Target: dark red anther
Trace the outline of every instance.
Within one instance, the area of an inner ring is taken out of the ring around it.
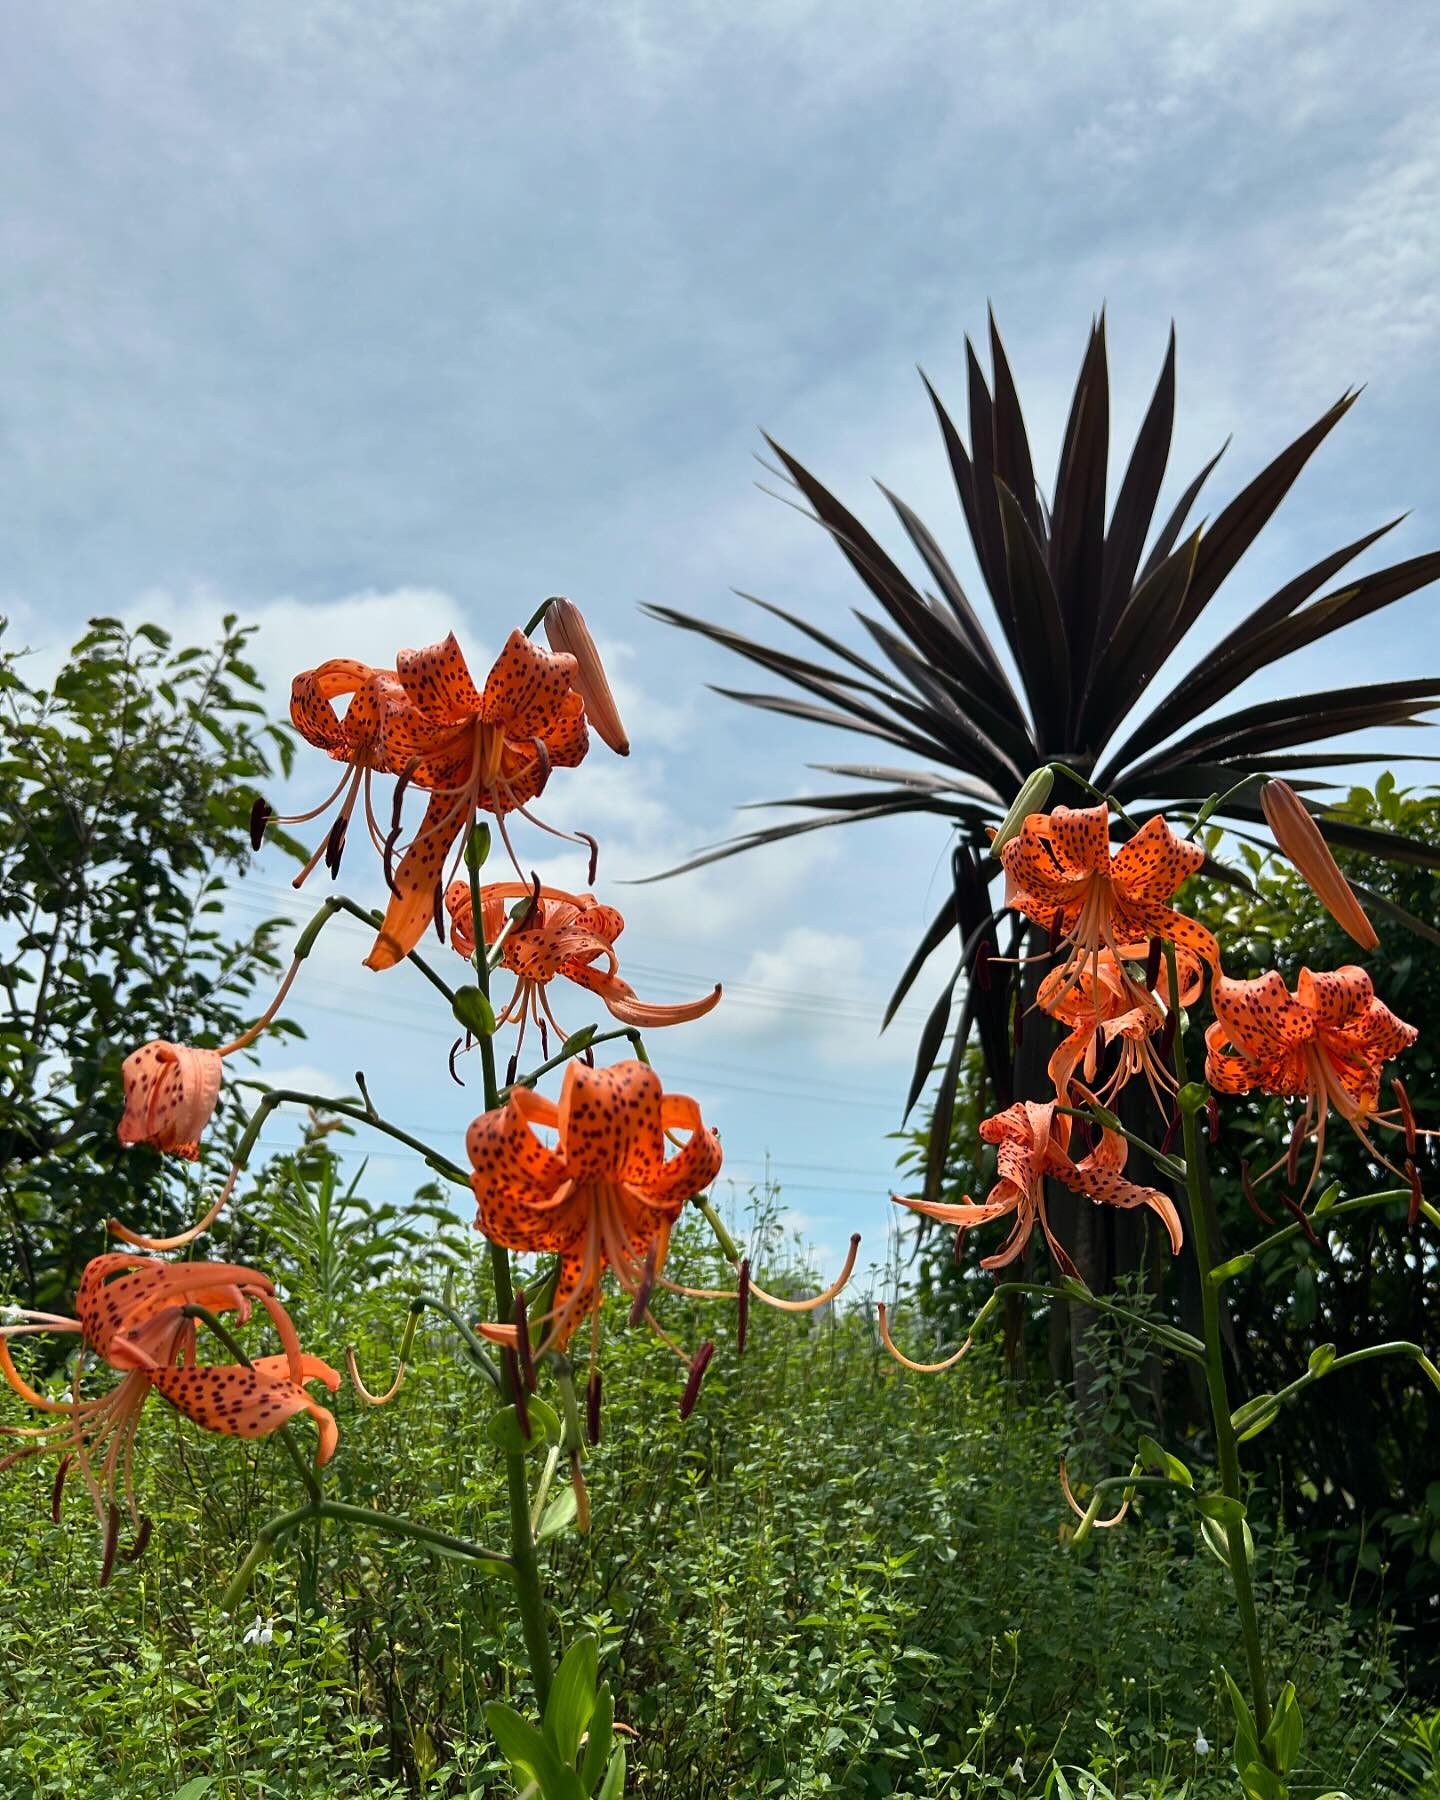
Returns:
[[[1208,1096],[1207,1109],[1207,1124],[1209,1141],[1213,1145],[1217,1142],[1220,1125],[1220,1117],[1217,1099],[1213,1093]]]
[[[382,858],[384,879],[392,895],[398,898],[399,894],[394,871],[393,858],[399,835],[400,828],[396,826],[386,839],[383,847]]]
[[[587,1068],[593,1069],[595,1066],[594,1053],[593,1048],[587,1046],[582,1053],[582,1060]]]
[[[587,886],[592,888],[595,881],[598,867],[599,846],[597,840],[589,834],[578,830],[574,835],[589,846],[590,854],[587,875]]]
[[[152,1522],[150,1518],[142,1515],[135,1539],[129,1550],[121,1553],[121,1559],[129,1565],[141,1560],[149,1543],[152,1532]]]
[[[1179,1137],[1181,1130],[1181,1115],[1177,1109],[1169,1121],[1160,1146],[1161,1154],[1168,1155],[1174,1147]]]
[[[587,1415],[586,1432],[588,1444],[595,1446],[601,1442],[601,1373],[598,1367],[592,1371],[587,1387],[586,1398]]]
[[[1173,1006],[1167,1008],[1161,1034],[1159,1049],[1160,1061],[1168,1067],[1171,1062],[1178,1017],[1177,1011]]]
[[[448,1065],[450,1077],[456,1084],[461,1086],[465,1085],[456,1068],[456,1059],[463,1049],[468,1047],[467,1043],[468,1033],[464,1036],[459,1037],[454,1041],[449,1052]]]
[[[546,1025],[543,1019],[537,1019],[536,1023],[540,1034],[542,1049],[542,1059],[548,1059],[548,1035]]]
[[[117,1548],[120,1523],[119,1510],[112,1501],[109,1507],[103,1543],[101,1571],[98,1585],[103,1588],[107,1585],[111,1577]]]
[[[327,842],[324,860],[327,868],[331,871],[332,880],[338,878],[348,825],[348,819],[343,812],[334,820]]]
[[[252,850],[258,851],[261,847],[265,830],[273,813],[267,801],[262,797],[257,797],[252,806],[249,821],[249,833]]]
[[[1291,1135],[1286,1158],[1287,1181],[1293,1187],[1298,1180],[1300,1151],[1304,1138],[1304,1116],[1302,1113],[1296,1120]]]
[[[1414,1161],[1407,1157],[1405,1167],[1405,1172],[1409,1180],[1411,1192],[1407,1224],[1410,1228],[1414,1228],[1418,1222],[1423,1196],[1419,1174]]]
[[[442,944],[446,941],[445,925],[446,913],[444,901],[444,887],[443,882],[437,882],[433,897],[433,911],[434,923],[437,936]]]
[[[532,1434],[526,1399],[526,1387],[516,1350],[506,1347],[502,1353],[507,1371],[517,1419],[522,1436],[528,1441]]]
[[[1261,1206],[1254,1191],[1247,1160],[1242,1159],[1240,1165],[1242,1194],[1250,1208],[1262,1222],[1268,1226],[1273,1226],[1274,1220]]]
[[[972,968],[972,975],[980,992],[990,992],[992,980],[989,964],[994,949],[989,938],[982,938],[976,946]]]
[[[715,1350],[715,1342],[707,1340],[697,1350],[692,1360],[686,1385],[680,1403],[680,1419],[686,1420],[694,1410],[705,1374]]]
[[[1321,1241],[1308,1217],[1300,1204],[1282,1192],[1279,1196],[1283,1205],[1290,1211],[1300,1225],[1309,1242],[1317,1249],[1321,1247]]]
[[[1153,993],[1158,983],[1163,949],[1162,940],[1157,937],[1152,937],[1149,942],[1145,971],[1145,988]]]
[[[1021,1047],[1023,1040],[1025,1009],[1023,995],[1017,991],[1014,1006],[1013,1031],[1014,1048],[1018,1052]]]
[[[648,1308],[658,1269],[659,1237],[652,1239],[648,1249],[641,1279],[636,1289],[628,1318],[628,1324],[632,1329],[642,1323]]]
[[[523,1388],[526,1393],[535,1393],[537,1382],[529,1335],[526,1296],[524,1286],[516,1289],[512,1316],[517,1338],[516,1350]]]
[[[737,1300],[737,1318],[736,1339],[737,1355],[743,1355],[747,1341],[750,1294],[750,1264],[748,1258],[742,1260],[739,1272]]]
[[[1398,1079],[1392,1079],[1392,1088],[1402,1115],[1407,1155],[1413,1157],[1416,1149],[1417,1137],[1417,1129],[1414,1114],[1403,1082]]]
[[[532,871],[532,889],[523,904],[524,910],[513,917],[512,935],[526,931],[534,924],[543,923],[541,896],[542,883],[538,873]]]
[[[66,1455],[61,1461],[56,1472],[52,1492],[51,1512],[52,1522],[58,1525],[60,1521],[62,1496],[67,1474],[73,1460],[73,1455]]]
[[[394,793],[392,807],[391,838],[398,837],[401,828],[403,798],[421,758],[417,756],[411,758],[399,777]]]
[[[510,1056],[507,1066],[506,1083],[507,1087],[513,1087],[518,1071],[518,1051]]]
[[[1061,912],[1058,907],[1054,912],[1047,933],[1047,954],[1053,957],[1059,950],[1063,933],[1063,921]]]

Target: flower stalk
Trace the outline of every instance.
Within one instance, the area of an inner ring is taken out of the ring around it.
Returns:
[[[1206,1384],[1223,1494],[1241,1509],[1223,1524],[1232,1581],[1245,1652],[1256,1728],[1262,1741],[1271,1721],[1270,1688],[1245,1537],[1238,1445],[1224,1365],[1219,1286],[1204,1278],[1215,1260],[1210,1239],[1211,1198],[1205,1144],[1198,1124],[1201,1113],[1208,1112],[1209,1090],[1203,1083],[1190,1082],[1183,1033],[1177,1031],[1173,1046],[1185,1151],[1186,1186],[1194,1251],[1202,1278],[1200,1282]],[[1175,945],[1167,939],[1164,952],[1172,992],[1178,991]]]

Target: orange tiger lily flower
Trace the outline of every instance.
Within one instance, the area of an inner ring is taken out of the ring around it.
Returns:
[[[299,888],[324,856],[333,878],[338,872],[350,818],[362,793],[368,830],[377,849],[383,852],[384,838],[375,817],[372,802],[372,776],[396,772],[383,743],[386,718],[410,705],[394,670],[373,668],[353,659],[338,657],[294,677],[290,709],[292,722],[304,740],[346,766],[337,787],[317,806],[298,815],[274,816],[265,801],[257,801],[251,817],[252,842],[258,850],[265,827],[272,821],[284,825],[304,824],[323,814],[340,800],[340,808],[328,831],[292,884]],[[349,698],[343,716],[336,711],[335,700]]]
[[[508,849],[505,815],[513,811],[543,825],[526,808],[545,786],[553,766],[576,767],[589,749],[584,702],[575,688],[576,658],[542,649],[518,630],[513,631],[481,690],[477,690],[454,635],[425,650],[400,652],[396,676],[410,704],[387,717],[382,735],[385,753],[406,781],[431,792],[426,813],[391,882],[392,899],[366,966],[389,968],[411,951],[432,919],[441,920],[447,858],[481,809],[493,814]]]
[[[567,1065],[559,1105],[530,1089],[514,1088],[506,1104],[476,1119],[466,1134],[479,1231],[510,1250],[559,1254],[561,1267],[552,1308],[542,1319],[551,1326],[545,1344],[566,1345],[580,1322],[599,1308],[603,1271],[611,1267],[623,1289],[633,1297],[649,1290],[664,1259],[672,1227],[687,1200],[713,1182],[723,1162],[719,1140],[704,1124],[694,1099],[665,1092],[653,1068],[633,1060],[594,1070],[574,1061]],[[556,1129],[559,1141],[551,1151],[535,1136],[535,1126]],[[684,1147],[667,1160],[664,1148],[688,1133]]]
[[[696,1001],[676,1004],[644,1004],[619,974],[614,944],[624,927],[623,916],[614,908],[598,904],[593,896],[543,886],[523,928],[512,928],[502,941],[501,965],[517,975],[515,990],[496,1023],[518,1020],[522,1040],[527,1019],[532,1017],[543,1034],[546,1020],[564,1038],[567,1034],[552,1012],[546,990],[551,981],[560,976],[597,994],[619,1022],[645,1029],[687,1022],[707,1014],[721,999],[721,985]],[[507,904],[533,894],[530,885],[509,882],[488,884],[480,891],[486,944],[496,944],[509,921]],[[475,952],[472,898],[468,880],[452,882],[444,898],[451,921],[451,944],[467,961]]]
[[[1072,1029],[1050,1057],[1047,1070],[1061,1104],[1072,1104],[1071,1085],[1078,1068],[1083,1075],[1085,1088],[1097,1099],[1108,1102],[1134,1075],[1142,1074],[1162,1111],[1168,1111],[1167,1097],[1177,1091],[1177,1080],[1158,1055],[1151,1039],[1162,1032],[1169,1005],[1167,968],[1161,963],[1155,994],[1131,973],[1129,963],[1145,959],[1146,946],[1121,946],[1120,954],[1102,948],[1095,962],[1072,974],[1064,969],[1053,969],[1042,979],[1035,1001],[1041,1009]],[[1176,950],[1181,1008],[1190,1005],[1198,995],[1203,981],[1201,961],[1188,951]],[[1112,1073],[1097,1087],[1100,1054],[1114,1041],[1120,1045],[1120,1054]]]
[[[1212,933],[1167,905],[1181,883],[1199,869],[1205,860],[1202,846],[1176,837],[1161,817],[1153,817],[1112,855],[1106,805],[1080,809],[1057,807],[1048,813],[1032,814],[998,854],[1006,875],[1006,903],[1056,934],[1060,946],[1069,948],[1064,970],[1072,982],[1087,963],[1093,970],[1103,949],[1118,955],[1122,946],[1155,938],[1168,939],[1215,969],[1219,966],[1218,948]]]
[[[1173,1202],[1160,1191],[1128,1182],[1122,1174],[1128,1155],[1128,1142],[1117,1134],[1104,1130],[1096,1147],[1077,1163],[1068,1155],[1072,1121],[1052,1103],[1019,1102],[980,1123],[980,1137],[998,1147],[998,1180],[983,1203],[944,1204],[891,1196],[898,1205],[965,1230],[1013,1214],[1015,1224],[1000,1250],[981,1260],[981,1268],[998,1269],[1017,1261],[1038,1222],[1058,1268],[1066,1275],[1079,1277],[1075,1264],[1051,1231],[1046,1208],[1045,1177],[1051,1176],[1097,1203],[1128,1209],[1145,1205],[1158,1215],[1168,1231],[1173,1252],[1178,1253],[1183,1238],[1179,1216]]]
[[[1257,1091],[1305,1101],[1292,1149],[1265,1174],[1294,1159],[1298,1145],[1313,1134],[1316,1139],[1315,1157],[1304,1195],[1309,1194],[1322,1160],[1328,1111],[1333,1104],[1376,1161],[1400,1174],[1371,1140],[1367,1127],[1375,1122],[1403,1130],[1403,1113],[1387,1114],[1378,1110],[1382,1064],[1415,1042],[1419,1034],[1375,996],[1370,975],[1358,966],[1346,965],[1335,971],[1318,973],[1302,968],[1293,996],[1276,970],[1247,981],[1218,976],[1211,987],[1215,1019],[1206,1031],[1206,1081],[1219,1092],[1235,1095]]]
[[[299,1411],[307,1411],[319,1425],[318,1467],[333,1456],[338,1434],[332,1414],[305,1393],[305,1384],[318,1378],[332,1393],[339,1387],[339,1373],[301,1351],[294,1327],[265,1275],[243,1266],[194,1262],[174,1264],[122,1253],[98,1256],[85,1267],[77,1294],[77,1318],[19,1310],[0,1326],[0,1373],[28,1405],[53,1417],[54,1423],[34,1428],[2,1427],[0,1433],[36,1440],[0,1461],[0,1471],[36,1454],[60,1454],[53,1505],[57,1520],[64,1478],[73,1462],[81,1471],[104,1535],[103,1585],[112,1566],[120,1520],[117,1492],[121,1492],[137,1538],[131,1561],[143,1548],[149,1529],[137,1506],[132,1473],[133,1444],[142,1410],[153,1391],[206,1430],[249,1438],[266,1436]],[[42,1332],[72,1333],[123,1379],[104,1396],[81,1398],[78,1376],[70,1402],[51,1401],[28,1384],[10,1357],[9,1337]],[[184,1316],[185,1305],[198,1304],[216,1313],[233,1311],[244,1324],[257,1301],[271,1317],[283,1346],[282,1353],[255,1359],[252,1365],[203,1366],[196,1363],[196,1321]]]

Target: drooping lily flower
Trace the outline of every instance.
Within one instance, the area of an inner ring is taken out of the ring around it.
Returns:
[[[1378,949],[1379,939],[1369,919],[1341,871],[1308,808],[1288,783],[1274,778],[1264,783],[1260,793],[1262,809],[1279,848],[1341,927],[1365,950]]]
[[[1334,1106],[1376,1161],[1400,1174],[1374,1144],[1368,1128],[1376,1123],[1405,1130],[1405,1110],[1382,1114],[1379,1107],[1382,1064],[1415,1042],[1419,1034],[1375,996],[1370,975],[1358,966],[1346,965],[1335,971],[1318,973],[1302,968],[1293,996],[1277,970],[1247,981],[1218,976],[1211,987],[1215,1019],[1207,1030],[1206,1080],[1225,1094],[1264,1093],[1305,1100],[1292,1149],[1264,1175],[1293,1159],[1299,1144],[1315,1136],[1315,1158],[1304,1193],[1307,1197],[1321,1165],[1329,1107]]]
[[[618,755],[629,756],[629,742],[596,646],[580,609],[567,597],[556,597],[549,602],[543,619],[546,638],[552,650],[572,655],[576,661],[575,689],[583,699],[588,719],[604,743]]]
[[[55,1420],[37,1428],[0,1427],[2,1435],[35,1440],[0,1461],[0,1471],[39,1453],[61,1455],[53,1505],[57,1520],[64,1478],[73,1462],[88,1488],[104,1537],[103,1583],[111,1571],[120,1521],[119,1492],[138,1538],[131,1559],[142,1549],[149,1531],[137,1505],[132,1472],[133,1444],[141,1412],[153,1391],[206,1430],[249,1438],[266,1436],[303,1409],[319,1425],[318,1467],[333,1456],[338,1434],[332,1414],[305,1393],[305,1384],[317,1378],[333,1393],[340,1376],[320,1360],[302,1352],[293,1326],[265,1274],[237,1265],[192,1262],[175,1264],[123,1253],[98,1256],[85,1267],[77,1294],[77,1318],[18,1310],[0,1328],[0,1372],[25,1402]],[[80,1396],[78,1371],[70,1402],[56,1402],[37,1392],[18,1371],[9,1351],[9,1337],[42,1332],[79,1334],[88,1350],[123,1378],[108,1393],[91,1399]],[[215,1313],[234,1311],[243,1325],[257,1301],[271,1317],[284,1348],[280,1354],[255,1359],[252,1366],[196,1364],[196,1320],[183,1316],[186,1305],[201,1305]]]
[[[980,1137],[998,1147],[998,1180],[984,1202],[944,1203],[893,1197],[898,1205],[965,1230],[1013,1214],[1013,1229],[999,1251],[981,1259],[981,1268],[999,1269],[1018,1259],[1038,1222],[1058,1268],[1066,1275],[1079,1276],[1074,1262],[1051,1231],[1046,1209],[1045,1178],[1051,1176],[1092,1201],[1125,1209],[1146,1205],[1160,1217],[1169,1235],[1173,1252],[1178,1253],[1182,1240],[1181,1223],[1173,1202],[1158,1190],[1127,1181],[1123,1176],[1129,1145],[1119,1134],[1104,1130],[1096,1147],[1077,1163],[1068,1155],[1072,1120],[1052,1104],[1025,1101],[980,1122]]]
[[[620,975],[614,945],[625,924],[618,910],[598,904],[592,895],[542,887],[522,928],[511,927],[501,948],[501,964],[517,976],[515,989],[496,1023],[518,1020],[522,1040],[527,1019],[533,1018],[543,1034],[546,1020],[563,1038],[568,1034],[553,1015],[546,989],[558,976],[596,993],[619,1022],[645,1029],[687,1022],[707,1014],[721,999],[721,986],[696,1001],[677,1004],[642,1003]],[[486,944],[496,944],[508,921],[507,905],[534,893],[528,885],[508,882],[487,884],[480,892]],[[444,898],[451,921],[451,946],[468,961],[475,952],[472,899],[468,880],[453,881]]]
[[[1130,971],[1129,963],[1145,959],[1145,946],[1122,946],[1120,955],[1103,948],[1094,963],[1073,973],[1054,968],[1041,981],[1035,1004],[1072,1029],[1050,1057],[1047,1070],[1061,1104],[1074,1104],[1070,1090],[1078,1069],[1089,1094],[1106,1103],[1135,1075],[1142,1074],[1162,1111],[1168,1111],[1168,1097],[1177,1091],[1177,1079],[1158,1054],[1152,1039],[1163,1032],[1169,1001],[1167,968],[1161,962],[1154,993]],[[1187,950],[1176,950],[1176,963],[1180,986],[1179,1005],[1188,1007],[1199,994],[1203,978],[1200,960]],[[1096,1087],[1101,1051],[1118,1041],[1120,1053],[1113,1071]]]
[[[121,1072],[125,1105],[117,1131],[120,1142],[127,1147],[141,1144],[194,1161],[198,1156],[201,1136],[217,1105],[222,1079],[223,1059],[249,1046],[270,1023],[284,1001],[297,974],[301,958],[293,960],[274,998],[259,1019],[232,1042],[215,1048],[189,1046],[155,1039],[132,1051],[122,1062]]]
[[[1086,966],[1095,971],[1102,949],[1118,955],[1124,945],[1166,938],[1216,969],[1219,965],[1218,947],[1212,933],[1167,905],[1179,885],[1203,865],[1204,853],[1200,845],[1176,837],[1161,817],[1153,817],[1111,856],[1108,807],[1099,805],[1081,809],[1062,807],[1028,817],[1019,831],[998,853],[1006,874],[1006,903],[1051,931],[1058,945],[1068,951],[1063,967],[1067,983],[1073,986]]]
[[[334,877],[339,868],[350,818],[363,792],[366,825],[377,850],[383,852],[384,838],[375,817],[372,801],[372,777],[377,774],[398,774],[383,744],[385,720],[410,704],[394,670],[374,668],[352,659],[340,657],[297,675],[292,683],[291,720],[304,740],[346,766],[337,787],[317,806],[299,815],[275,816],[261,800],[252,814],[252,839],[257,849],[267,823],[303,824],[323,814],[339,801],[339,809],[328,831],[292,884],[299,888],[323,856]],[[349,697],[343,716],[336,712],[335,700]]]
[[[608,1266],[632,1299],[654,1283],[667,1251],[670,1232],[686,1201],[713,1182],[723,1162],[719,1140],[704,1124],[694,1099],[665,1091],[652,1068],[633,1060],[594,1070],[574,1061],[567,1065],[559,1105],[530,1089],[514,1088],[506,1104],[474,1120],[466,1137],[480,1231],[509,1250],[558,1253],[562,1263],[552,1306],[541,1318],[550,1327],[544,1345],[566,1346],[580,1322],[600,1307],[602,1275]],[[553,1151],[536,1137],[536,1126],[559,1132]],[[679,1143],[679,1134],[688,1134],[683,1147],[667,1160],[665,1142]]]
[[[425,650],[400,652],[396,676],[410,704],[387,717],[382,735],[385,753],[406,781],[431,793],[426,813],[391,882],[392,899],[366,966],[390,968],[413,949],[431,920],[442,921],[447,861],[481,809],[493,814],[508,848],[505,818],[512,810],[551,831],[527,809],[544,788],[553,766],[578,766],[588,747],[585,706],[575,687],[576,658],[543,650],[517,629],[512,633],[480,692],[476,689],[454,635]]]
[[[194,1160],[198,1157],[201,1136],[217,1105],[222,1077],[222,1057],[217,1049],[197,1048],[156,1040],[128,1054],[121,1067],[126,1108],[117,1129],[120,1142],[128,1146],[142,1144]]]

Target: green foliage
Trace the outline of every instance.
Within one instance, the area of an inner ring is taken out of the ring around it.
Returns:
[[[761,1796],[1060,1796],[1054,1763],[1075,1795],[1234,1800],[1216,1655],[1237,1660],[1225,1570],[1199,1548],[1189,1505],[1143,1495],[1126,1524],[1072,1551],[1054,1447],[1076,1424],[1059,1399],[1014,1389],[985,1346],[943,1380],[904,1376],[883,1356],[864,1311],[803,1322],[753,1310],[745,1357],[735,1355],[734,1320],[699,1302],[666,1315],[681,1342],[714,1335],[719,1346],[695,1415],[678,1420],[683,1371],[645,1334],[606,1324],[604,1438],[586,1461],[594,1523],[588,1537],[562,1526],[541,1548],[560,1641],[596,1640],[596,1706],[607,1685],[627,1737],[627,1791],[655,1800]],[[261,1570],[242,1617],[226,1619],[214,1603],[260,1523],[294,1501],[293,1477],[275,1448],[207,1437],[157,1407],[142,1432],[137,1477],[157,1529],[148,1555],[99,1592],[83,1493],[69,1493],[62,1527],[49,1523],[50,1471],[24,1464],[0,1479],[0,1535],[13,1604],[0,1615],[0,1793],[35,1800],[170,1800],[185,1781],[212,1776],[214,1800],[336,1800],[513,1793],[487,1707],[499,1702],[534,1727],[524,1648],[503,1583],[411,1543],[327,1528],[318,1548],[303,1533]],[[483,1385],[456,1353],[454,1333],[424,1314],[400,1395],[374,1410],[342,1391],[331,1492],[491,1544],[503,1542],[507,1506],[499,1459],[483,1442]],[[1382,1627],[1356,1642],[1344,1614],[1315,1614],[1293,1543],[1265,1531],[1257,1519],[1260,1596],[1277,1665],[1295,1680],[1306,1723],[1291,1795],[1300,1800],[1337,1787],[1376,1798],[1410,1791],[1383,1767],[1410,1754],[1385,1722],[1403,1701],[1392,1643]],[[413,1281],[436,1290],[451,1262],[444,1256],[352,1293],[342,1320],[367,1369],[393,1359]],[[690,1285],[716,1285],[720,1263],[688,1221],[676,1236],[674,1275]],[[455,1303],[468,1318],[489,1307],[487,1258],[462,1268]],[[304,1278],[281,1257],[275,1272],[288,1303]],[[772,1287],[804,1276],[783,1266],[756,1272]],[[593,1795],[601,1783],[577,1746],[575,1767]],[[335,1360],[339,1344],[307,1336],[307,1348]]]
[[[218,646],[174,649],[162,628],[98,618],[71,651],[50,688],[29,685],[23,653],[0,644],[0,1154],[0,1209],[21,1299],[46,1307],[71,1290],[78,1267],[103,1245],[104,1219],[117,1212],[142,1230],[192,1216],[195,1204],[150,1150],[122,1154],[114,1132],[121,1111],[120,1064],[128,1051],[155,1037],[215,1045],[237,1035],[255,979],[276,966],[274,926],[266,922],[238,940],[228,935],[219,920],[226,878],[242,870],[249,854],[242,790],[291,755],[288,734],[267,723],[244,652],[248,634],[229,618]]]

